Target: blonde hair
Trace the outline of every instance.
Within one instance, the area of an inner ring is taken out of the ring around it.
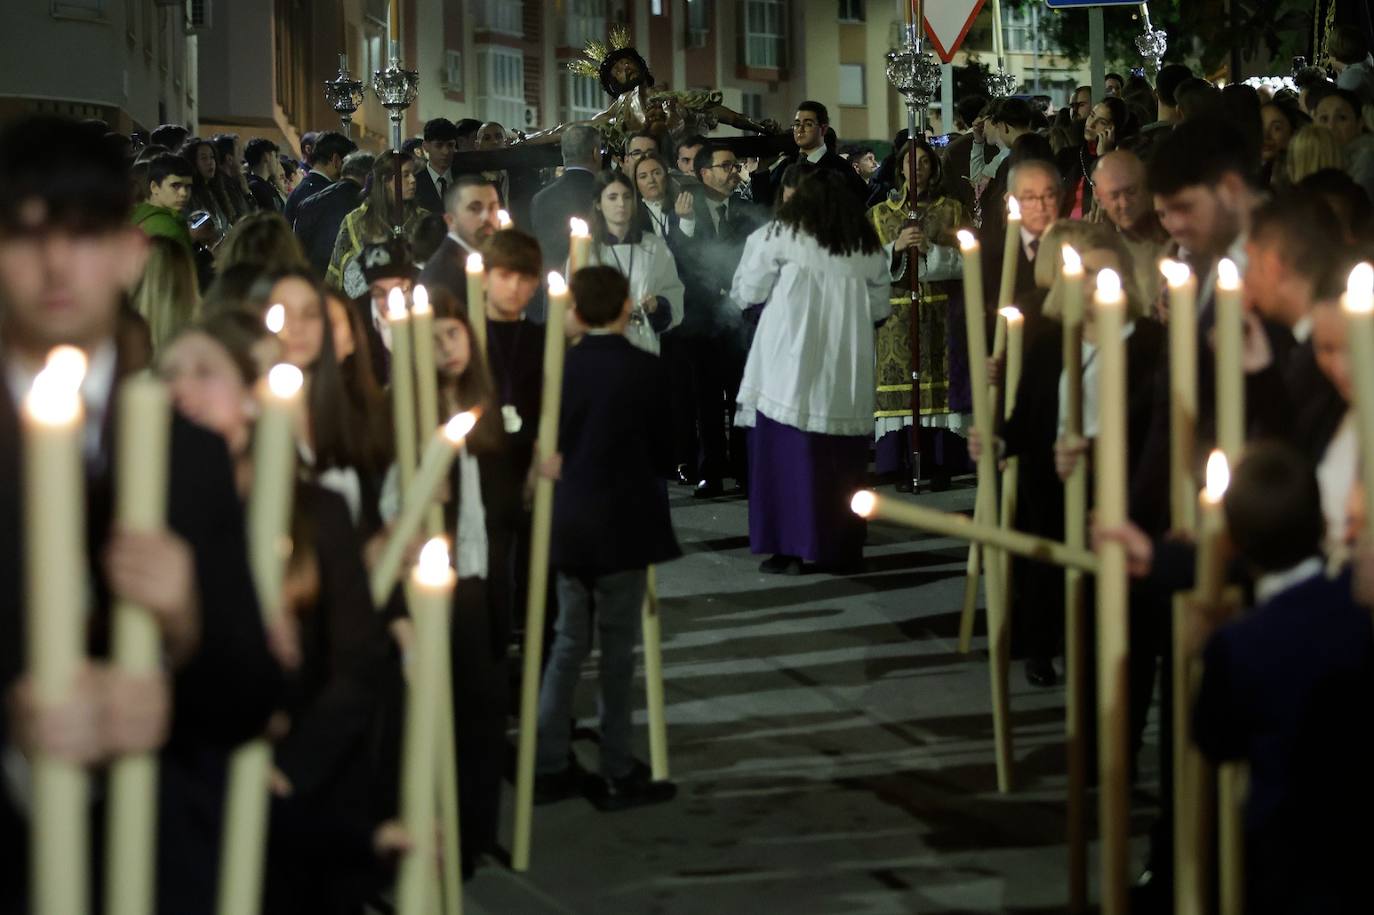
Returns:
[[[1128,318],[1138,318],[1148,313],[1148,305],[1141,291],[1132,254],[1116,228],[1111,223],[1080,220],[1058,220],[1043,233],[1034,266],[1036,286],[1049,289],[1041,311],[1046,317],[1059,318],[1063,309],[1064,285],[1062,277],[1063,265],[1062,246],[1071,245],[1081,256],[1093,250],[1108,250],[1119,260],[1122,285],[1126,297]],[[1084,303],[1091,303],[1093,277],[1088,277]]]
[[[152,345],[155,353],[184,326],[197,320],[200,308],[197,273],[193,256],[182,242],[166,237],[155,236],[150,239],[149,254],[141,277],[132,294],[132,308],[146,321]]]
[[[248,215],[236,223],[228,233],[218,249],[215,265],[216,273],[222,273],[233,265],[247,263],[259,266],[263,273],[273,274],[293,270],[309,271],[311,267],[297,238],[282,214],[260,212]]]
[[[1330,129],[1316,124],[1305,126],[1294,135],[1287,149],[1287,160],[1286,165],[1289,181],[1296,185],[1304,178],[1320,170],[1328,168],[1342,169],[1346,163],[1341,143]]]

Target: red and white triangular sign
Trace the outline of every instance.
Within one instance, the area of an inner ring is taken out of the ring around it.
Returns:
[[[950,63],[982,8],[985,0],[936,0],[926,3],[924,14],[926,29],[934,48],[944,63]]]

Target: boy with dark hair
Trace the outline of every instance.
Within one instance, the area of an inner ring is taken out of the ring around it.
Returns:
[[[1230,536],[1240,559],[1256,577],[1254,610],[1214,632],[1203,653],[1203,677],[1192,715],[1197,746],[1212,762],[1248,761],[1250,773],[1245,815],[1246,911],[1265,913],[1369,911],[1370,895],[1365,872],[1374,844],[1367,826],[1374,811],[1374,792],[1367,774],[1374,763],[1374,639],[1369,611],[1354,603],[1350,574],[1327,577],[1320,548],[1326,530],[1314,471],[1301,455],[1285,444],[1267,443],[1252,446],[1236,469],[1223,505]]]
[[[288,222],[294,225],[300,207],[307,199],[340,179],[344,159],[359,148],[352,140],[337,131],[326,131],[317,137],[310,153],[308,173],[287,198],[283,213]]]
[[[259,137],[249,141],[245,147],[244,160],[248,170],[247,181],[248,189],[261,212],[283,212],[285,202],[273,179],[282,170],[278,158],[279,147],[269,139]]]
[[[574,795],[581,775],[569,761],[569,722],[583,662],[590,653],[593,624],[600,640],[600,781],[591,792],[591,800],[604,811],[670,800],[676,792],[673,784],[652,782],[648,766],[633,757],[631,745],[635,647],[649,566],[681,556],[671,525],[664,480],[671,470],[671,435],[662,406],[667,400],[667,383],[660,360],[634,347],[623,335],[632,309],[627,281],[616,269],[600,266],[579,270],[571,284],[577,318],[588,329],[582,341],[569,352],[564,373],[558,453],[540,472],[560,481],[555,491],[551,565],[557,572],[558,611],[556,630],[540,695],[536,800],[544,804]]]
[[[162,146],[168,149],[179,149],[189,135],[189,131],[185,126],[176,124],[164,124],[154,129],[149,136],[148,141],[150,145]]]
[[[415,198],[419,206],[431,212],[444,213],[444,202],[455,178],[451,167],[454,155],[460,144],[459,131],[448,118],[438,117],[427,121],[424,126],[422,147],[427,161],[424,168],[417,170]]]
[[[5,775],[0,804],[0,911],[27,910],[27,768],[35,753],[88,768],[95,780],[90,814],[93,825],[103,818],[103,764],[115,754],[156,753],[160,767],[155,908],[165,912],[213,911],[226,767],[233,746],[263,733],[280,684],[280,671],[270,657],[248,565],[244,519],[225,442],[174,413],[170,431],[165,532],[134,532],[114,526],[110,516],[120,418],[114,404],[120,366],[128,361],[117,340],[120,301],[139,276],[149,243],[129,222],[129,185],[123,159],[72,120],[41,115],[14,122],[0,132],[0,335],[0,606],[0,690],[5,698],[0,734],[0,757]],[[90,576],[88,659],[56,703],[35,701],[25,650],[24,496],[19,405],[53,346],[77,346],[87,355],[88,367],[80,388],[84,405],[87,541],[82,546]],[[111,603],[117,599],[148,608],[159,630],[162,664],[154,675],[131,675],[111,665],[107,658]],[[85,912],[101,910],[94,892]]]
[[[193,251],[192,239],[183,211],[189,199],[193,177],[192,166],[185,158],[172,154],[160,154],[147,162],[147,199],[136,206],[132,212],[131,222],[149,236],[168,237],[184,245],[189,253]]]

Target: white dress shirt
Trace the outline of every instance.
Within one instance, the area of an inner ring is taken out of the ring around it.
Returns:
[[[1353,412],[1348,411],[1327,447],[1316,469],[1321,505],[1326,522],[1325,546],[1329,554],[1343,548],[1347,523],[1347,506],[1359,472],[1359,438]]]
[[[665,242],[658,235],[642,232],[639,244],[593,245],[591,263],[614,267],[624,275],[630,287],[630,298],[636,309],[646,296],[662,297],[667,300],[671,318],[667,331],[681,324],[684,314],[684,286],[679,275],[675,261]],[[637,347],[656,355],[661,351],[658,337],[641,311],[639,320],[633,320],[626,330],[625,336]]]
[[[427,163],[426,169],[432,182],[440,197],[441,203],[444,203],[444,198],[448,188],[452,187],[454,179],[450,173],[441,173],[434,170],[431,165]],[[440,184],[441,178],[445,183],[445,187],[441,189]]]

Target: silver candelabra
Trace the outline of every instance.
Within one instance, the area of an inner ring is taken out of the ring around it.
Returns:
[[[401,65],[399,41],[391,41],[389,63],[386,69],[374,71],[373,90],[377,98],[390,113],[391,127],[391,141],[393,149],[400,150],[402,143],[402,123],[405,111],[414,101],[417,94],[419,77],[417,71],[404,69]]]
[[[339,53],[339,71],[333,79],[324,81],[324,89],[327,102],[339,116],[344,135],[351,138],[352,116],[363,102],[367,86],[363,81],[354,79],[348,71],[347,54]]]

